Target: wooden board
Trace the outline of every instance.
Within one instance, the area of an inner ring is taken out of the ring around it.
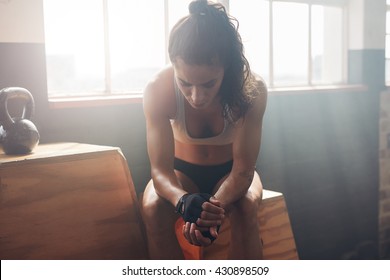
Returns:
[[[60,143],[48,145],[39,145],[30,156],[8,156],[0,153],[0,259],[147,259],[145,238],[139,223],[140,215],[136,195],[128,166],[119,148],[73,143]]]
[[[264,190],[263,195],[263,200],[258,212],[258,216],[260,227],[260,236],[263,241],[263,258],[267,260],[293,260],[298,258],[295,242],[288,214],[283,195],[281,193],[268,190]],[[203,248],[202,252],[200,252],[200,247],[189,245],[182,235],[180,230],[181,228],[180,221],[176,224],[177,231],[176,231],[179,242],[182,247],[184,252],[188,259],[197,259],[202,255],[202,259],[212,259],[223,260],[227,259],[227,255],[230,239],[230,225],[227,219],[223,224],[220,229],[218,238],[211,246]]]
[[[295,241],[291,226],[289,217],[283,194],[281,193],[268,191],[268,194],[265,193],[265,197],[259,209],[258,216],[260,223],[260,235],[263,241],[264,251],[264,259],[277,260],[298,259]]]

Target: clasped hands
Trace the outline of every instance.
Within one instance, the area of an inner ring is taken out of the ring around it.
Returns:
[[[192,194],[186,194],[182,196],[176,206],[176,212],[182,216],[186,224],[182,227],[182,232],[184,236],[190,244],[198,246],[209,246],[218,236],[218,231],[223,219],[224,219],[225,211],[221,206],[221,202],[214,197],[206,193],[196,193]]]

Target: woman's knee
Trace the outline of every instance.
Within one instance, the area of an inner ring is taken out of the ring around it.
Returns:
[[[157,219],[159,211],[160,212],[161,212],[162,204],[163,203],[160,199],[151,197],[149,196],[144,196],[141,203],[142,214],[143,216],[147,221],[151,219]]]
[[[167,227],[172,227],[172,222],[176,219],[173,206],[169,202],[157,195],[153,188],[153,186],[148,186],[145,190],[141,203],[141,211],[143,220],[145,225],[148,230],[166,230]]]
[[[144,217],[144,219],[148,220],[152,218],[153,219],[158,216],[158,213],[162,211],[160,209],[164,207],[164,203],[163,199],[158,196],[154,189],[152,182],[149,182],[149,183],[145,189],[141,202],[141,211]]]
[[[252,183],[252,184],[244,196],[235,202],[234,207],[236,211],[237,211],[245,217],[253,215],[257,215],[258,209],[260,204],[262,200],[263,190],[262,184],[259,176],[256,172]]]
[[[234,203],[231,211],[236,213],[240,219],[245,219],[255,217],[257,217],[257,214],[261,199],[261,197],[257,197],[253,196],[249,191],[248,193]]]

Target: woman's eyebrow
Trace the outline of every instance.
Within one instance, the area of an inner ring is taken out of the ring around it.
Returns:
[[[201,84],[203,86],[205,86],[215,83],[217,79],[214,79],[210,80],[206,82]],[[190,85],[192,84],[180,78],[178,78],[180,81],[181,82],[184,84]]]

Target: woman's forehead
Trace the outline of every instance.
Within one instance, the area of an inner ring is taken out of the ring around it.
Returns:
[[[223,76],[224,70],[222,66],[213,64],[211,65],[205,64],[201,65],[193,64],[187,64],[182,58],[178,58],[174,64],[175,75],[180,79],[186,82],[193,84],[200,84],[205,83],[211,80],[220,78]]]

